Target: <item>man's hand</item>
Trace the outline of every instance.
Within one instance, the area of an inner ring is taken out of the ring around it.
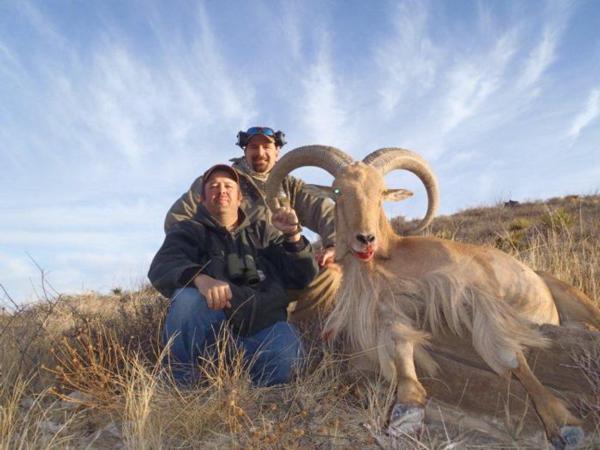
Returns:
[[[274,213],[271,220],[273,225],[280,231],[285,234],[289,242],[297,242],[301,238],[299,223],[296,213],[290,206],[283,206]]]
[[[318,264],[321,268],[326,266],[334,262],[335,258],[335,247],[326,247],[316,252],[316,259]]]
[[[200,274],[194,278],[193,283],[202,295],[206,298],[209,309],[219,310],[225,308],[231,308],[231,302],[232,294],[230,286],[227,282],[222,281],[203,274]]]

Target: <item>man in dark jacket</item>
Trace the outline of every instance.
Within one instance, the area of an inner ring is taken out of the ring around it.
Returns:
[[[297,213],[301,225],[319,234],[322,242],[322,248],[317,254],[317,261],[322,269],[320,273],[306,289],[300,290],[287,289],[291,299],[290,320],[297,321],[307,319],[332,300],[329,293],[337,278],[336,273],[327,269],[327,265],[333,262],[335,254],[334,202],[316,187],[306,184],[302,180],[288,175],[282,182],[281,195]],[[270,221],[270,213],[265,196],[265,188],[268,177],[286,143],[284,133],[268,127],[251,127],[244,131],[239,131],[237,145],[244,150],[244,157],[231,159],[233,167],[238,174],[243,197],[242,207],[251,221],[257,219]],[[202,177],[198,177],[191,186],[172,206],[166,216],[164,226],[166,232],[177,222],[193,217],[200,202],[202,183]]]
[[[242,197],[237,172],[229,166],[218,165],[211,168],[204,174],[201,189],[201,200],[192,219],[179,222],[169,229],[164,242],[151,264],[149,275],[151,282],[162,294],[172,299],[165,323],[164,339],[172,339],[171,351],[174,362],[173,373],[180,382],[193,381],[198,357],[208,346],[216,341],[220,329],[227,324],[243,349],[248,361],[252,360],[251,375],[255,384],[268,386],[287,382],[299,357],[300,341],[295,327],[286,322],[288,298],[284,287],[301,289],[308,285],[318,271],[310,244],[301,234],[297,216],[291,207],[283,207],[272,216],[271,224],[257,220],[250,223],[241,207]]]

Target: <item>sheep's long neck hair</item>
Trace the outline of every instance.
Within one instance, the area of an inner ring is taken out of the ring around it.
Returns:
[[[365,264],[348,255],[342,263],[343,271],[341,284],[336,293],[335,306],[327,318],[324,329],[331,333],[330,337],[332,341],[339,338],[347,342],[350,353],[365,356],[379,367],[386,379],[395,379],[394,352],[394,342],[398,340],[410,341],[414,346],[414,355],[417,366],[427,373],[433,375],[437,366],[423,347],[427,344],[428,333],[415,328],[413,319],[403,311],[396,299],[400,300],[389,282],[389,275],[376,264]]]
[[[540,332],[520,316],[504,301],[485,292],[463,284],[459,273],[449,273],[443,270],[429,273],[419,278],[403,278],[391,273],[375,259],[366,264],[347,254],[340,262],[343,270],[342,281],[336,296],[335,306],[326,322],[325,329],[332,333],[331,338],[342,338],[354,352],[364,353],[384,371],[394,357],[391,342],[402,338],[415,344],[415,364],[426,372],[431,372],[435,366],[426,350],[429,336],[450,332],[465,337],[470,335],[474,348],[486,363],[499,375],[517,367],[517,353],[528,347],[544,347],[548,342]]]

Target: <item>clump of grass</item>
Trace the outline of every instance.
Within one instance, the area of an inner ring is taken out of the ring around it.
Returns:
[[[517,218],[510,223],[507,229],[511,232],[524,231],[530,228],[531,226],[531,220],[526,218]]]
[[[77,437],[70,429],[73,422],[77,419],[77,415],[71,414],[57,414],[57,401],[47,389],[34,393],[30,389],[31,385],[30,381],[14,374],[14,367],[3,369],[0,375],[0,449],[25,449],[34,448],[57,449],[67,448],[74,445],[77,441]]]
[[[574,220],[573,216],[562,207],[552,211],[550,211],[542,217],[541,221],[548,229],[555,230],[560,230],[565,228],[569,228],[573,224]]]
[[[531,220],[526,218],[516,218],[509,223],[506,229],[496,237],[494,244],[495,247],[507,252],[518,252],[526,249],[529,245],[529,231],[531,227]]]
[[[508,231],[501,234],[496,237],[494,244],[495,247],[508,253],[520,251],[526,249],[528,245],[527,236],[524,230],[518,230],[514,231]]]

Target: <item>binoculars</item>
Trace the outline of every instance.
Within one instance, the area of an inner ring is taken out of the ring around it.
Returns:
[[[237,253],[227,254],[227,269],[231,280],[238,285],[248,285],[252,286],[258,284],[260,281],[260,277],[256,268],[256,264],[254,258],[250,255],[245,255],[241,258]]]

